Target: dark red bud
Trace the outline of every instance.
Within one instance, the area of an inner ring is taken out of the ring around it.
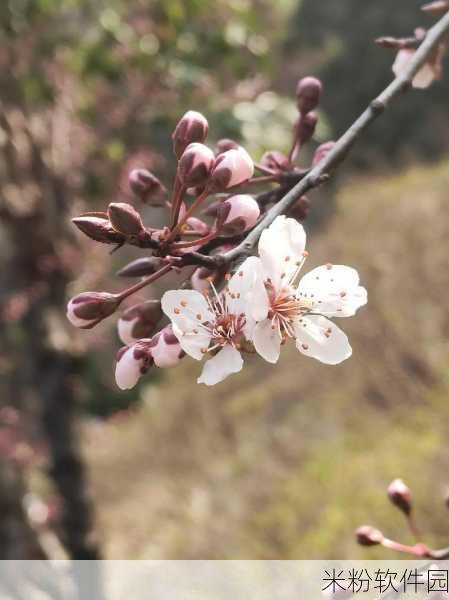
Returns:
[[[144,257],[135,260],[129,263],[124,267],[117,272],[117,275],[121,277],[143,277],[154,274],[158,270],[163,266],[163,262],[160,258],[156,257]]]
[[[104,216],[95,216],[92,214],[81,215],[71,220],[83,234],[97,242],[109,244],[119,244],[124,242],[126,238],[114,229],[111,224],[106,213],[103,212]]]
[[[161,205],[167,190],[156,176],[146,169],[134,169],[129,174],[129,185],[132,192],[144,203],[150,203],[154,205]]]
[[[309,76],[302,79],[297,83],[296,93],[297,107],[301,114],[304,115],[315,109],[319,103],[323,87],[321,81],[314,77]]]
[[[358,528],[355,533],[358,544],[365,546],[373,546],[381,544],[384,539],[383,534],[379,530],[374,528],[370,526],[363,526]]]
[[[91,328],[107,317],[113,314],[116,310],[120,303],[120,299],[115,295],[104,292],[85,292],[76,296],[69,301],[67,308],[67,316],[73,325],[83,328]]]
[[[187,111],[178,123],[172,136],[174,152],[177,158],[180,158],[189,144],[196,142],[202,143],[206,139],[208,132],[208,123],[206,119],[201,113],[194,111]]]
[[[198,143],[191,143],[186,149],[180,158],[178,166],[178,172],[180,180],[185,187],[195,187],[205,183],[209,178],[215,161],[215,157],[212,151],[205,145]]]
[[[108,213],[109,219],[114,229],[125,236],[136,236],[143,232],[144,229],[140,215],[130,204],[124,203],[111,203],[108,208]]]
[[[389,498],[391,502],[405,514],[408,515],[411,513],[412,507],[412,497],[410,489],[405,484],[401,479],[395,479],[388,487],[387,493]]]

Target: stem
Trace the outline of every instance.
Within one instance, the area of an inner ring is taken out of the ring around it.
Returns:
[[[354,144],[361,135],[389,106],[395,99],[410,88],[413,78],[429,57],[442,39],[449,31],[449,13],[447,13],[429,30],[425,38],[402,73],[391,82],[386,89],[373,100],[368,107],[351,126],[339,139],[331,151],[312,169],[274,206],[269,210],[260,222],[237,247],[222,255],[221,259],[228,263],[232,262],[241,256],[250,254],[261,234],[274,220],[278,216],[284,213],[305,193],[321,184],[328,173],[344,160]]]
[[[255,169],[266,175],[274,175],[275,173],[275,171],[258,163],[254,163],[254,165]]]
[[[145,287],[167,273],[173,268],[173,264],[167,264],[153,274],[142,280],[138,283],[131,287],[121,292],[118,296],[119,303],[128,297],[141,289]]]
[[[185,190],[185,187],[181,183],[177,173],[175,181],[173,195],[171,205],[171,228],[175,227],[176,223],[178,222],[179,214],[182,205],[182,201]]]
[[[204,244],[216,238],[219,233],[218,230],[215,229],[205,236],[201,238],[194,240],[176,243],[171,246],[171,250],[176,250],[183,249],[196,246],[199,244]]]
[[[209,189],[206,187],[202,193],[198,196],[190,207],[186,212],[183,217],[179,220],[172,230],[167,238],[164,243],[167,243],[174,239],[181,229],[184,224],[187,220],[195,211],[207,197],[209,194]]]

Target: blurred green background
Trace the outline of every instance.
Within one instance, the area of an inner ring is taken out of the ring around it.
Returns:
[[[380,35],[409,35],[417,25],[431,25],[415,0],[382,0],[369,4],[354,0],[281,0],[277,2],[241,0],[3,0],[0,7],[0,250],[5,263],[0,276],[0,452],[0,539],[8,557],[30,556],[27,545],[17,544],[17,522],[32,529],[24,537],[51,531],[73,557],[140,558],[388,558],[388,552],[357,547],[352,536],[355,527],[368,522],[408,542],[401,517],[386,501],[385,488],[394,477],[403,477],[413,489],[419,520],[430,544],[448,545],[448,515],[443,503],[448,469],[449,396],[448,215],[449,159],[448,78],[426,91],[407,94],[367,132],[332,185],[315,192],[309,230],[309,268],[329,261],[356,266],[369,293],[369,305],[342,326],[350,336],[355,355],[340,367],[325,367],[287,349],[276,368],[251,357],[243,373],[212,389],[195,385],[199,365],[186,358],[181,366],[143,379],[138,389],[122,394],[114,385],[112,364],[119,344],[112,319],[92,331],[75,331],[64,321],[65,302],[72,294],[89,289],[120,289],[113,273],[139,253],[127,250],[113,254],[76,233],[68,220],[85,210],[102,210],[111,201],[124,198],[124,175],[132,165],[150,167],[169,186],[175,168],[169,137],[179,117],[189,108],[203,112],[210,122],[210,144],[223,137],[238,139],[258,159],[266,149],[288,150],[295,113],[294,90],[298,78],[311,73],[322,78],[325,88],[318,129],[311,148],[340,134],[391,79],[392,55],[371,42]],[[14,453],[8,445],[11,418],[4,409],[13,407],[20,416]],[[144,209],[146,222],[160,219],[159,209]],[[43,516],[35,515],[40,502],[44,502]],[[300,162],[306,166],[311,156],[306,152]]]

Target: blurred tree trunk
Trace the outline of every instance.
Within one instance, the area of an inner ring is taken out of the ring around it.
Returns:
[[[90,506],[86,496],[84,467],[77,445],[75,427],[76,401],[72,376],[79,371],[79,362],[61,342],[54,338],[63,319],[69,273],[64,256],[73,245],[66,228],[67,210],[70,194],[59,175],[53,172],[45,160],[45,150],[39,146],[28,127],[25,117],[16,124],[4,110],[0,115],[0,124],[7,137],[2,147],[3,157],[0,193],[0,225],[2,229],[2,252],[7,260],[0,274],[0,338],[2,342],[0,360],[7,388],[6,402],[21,411],[30,425],[29,430],[30,436],[39,443],[43,441],[48,451],[49,461],[48,474],[53,480],[61,499],[62,510],[58,534],[70,557],[76,559],[96,559],[99,555],[92,533],[92,518]],[[25,551],[21,545],[6,547],[9,539],[7,528],[0,527],[1,545],[11,558],[26,558],[15,553]],[[23,492],[18,473],[14,476],[10,473],[13,467],[9,465],[8,472],[14,483],[10,492],[20,496]],[[15,522],[19,523],[22,514],[18,507]],[[19,508],[21,503],[17,497],[14,501]],[[26,531],[26,523],[22,520],[22,530]]]

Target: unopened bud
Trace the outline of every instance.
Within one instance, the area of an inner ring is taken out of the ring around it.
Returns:
[[[150,349],[151,339],[141,339],[129,348],[125,347],[120,350],[117,355],[117,360],[115,374],[116,383],[120,389],[125,390],[133,388],[137,383],[141,376],[145,374],[153,364],[153,360]]]
[[[108,215],[111,223],[114,229],[125,236],[138,236],[144,229],[140,215],[130,204],[124,203],[111,203],[108,208]]]
[[[118,244],[123,243],[126,239],[125,237],[114,229],[111,224],[106,213],[104,213],[104,216],[84,215],[72,219],[72,221],[80,231],[90,238],[98,242],[109,244]]]
[[[237,149],[239,148],[239,144],[233,140],[226,138],[219,140],[216,144],[215,148],[217,154],[220,154],[228,150],[233,149]]]
[[[290,162],[287,156],[280,152],[275,150],[264,153],[260,161],[262,166],[266,167],[275,171],[288,171],[290,167]]]
[[[297,220],[301,221],[306,219],[310,211],[311,207],[311,202],[306,196],[302,196],[295,202],[289,210],[288,213],[289,216]]]
[[[227,189],[238,185],[248,180],[253,176],[254,170],[254,165],[251,158],[244,148],[239,147],[236,149],[230,149],[217,156],[215,165],[212,171],[211,176],[215,189]]]
[[[163,315],[160,300],[148,300],[146,302],[132,306],[124,312],[118,321],[118,333],[120,338],[125,345],[130,345],[143,338],[149,338],[154,332]]]
[[[210,148],[200,143],[192,143],[186,148],[179,161],[178,168],[179,177],[183,185],[187,187],[194,187],[203,184],[209,179],[215,160],[214,154]]]
[[[312,163],[312,167],[316,166],[317,164],[323,160],[334,147],[336,142],[332,141],[328,141],[320,145],[315,151]]]
[[[107,317],[113,314],[117,308],[120,302],[119,298],[115,295],[104,292],[85,292],[76,296],[70,300],[67,306],[67,317],[72,324],[77,327],[86,329],[91,328]]]
[[[206,139],[208,132],[208,123],[206,119],[201,113],[194,111],[187,111],[178,123],[172,135],[173,145],[175,155],[179,159],[189,144],[196,142],[202,143]]]
[[[135,195],[144,203],[150,203],[155,205],[162,204],[162,200],[167,190],[156,176],[146,169],[134,169],[129,173],[129,177],[128,179],[130,188]]]
[[[308,142],[313,136],[315,132],[316,126],[318,121],[318,117],[315,112],[311,112],[300,116],[295,126],[295,132],[297,140],[300,146],[302,146]]]
[[[230,236],[240,234],[252,228],[256,223],[260,215],[260,209],[258,204],[252,196],[248,195],[240,194],[231,197],[222,202],[218,210],[217,221],[216,227],[221,236]]]
[[[178,339],[173,332],[172,325],[169,325],[154,336],[151,342],[151,352],[155,365],[161,368],[166,368],[176,366],[184,355],[184,353],[179,343]]]
[[[374,528],[370,526],[363,526],[359,528],[355,532],[357,543],[363,546],[374,546],[383,543],[384,537],[380,530]]]
[[[412,497],[410,489],[405,484],[401,479],[395,479],[388,487],[387,493],[390,500],[394,505],[407,515],[411,514],[412,504]]]
[[[127,264],[127,265],[117,272],[117,275],[121,277],[143,277],[154,274],[158,270],[163,266],[163,262],[160,258],[156,257],[144,257],[135,260]]]
[[[297,107],[301,114],[304,115],[315,109],[319,103],[323,87],[321,81],[314,77],[309,76],[299,80],[296,90],[296,95]]]
[[[449,11],[449,0],[439,0],[426,4],[420,9],[428,13],[438,15]]]

